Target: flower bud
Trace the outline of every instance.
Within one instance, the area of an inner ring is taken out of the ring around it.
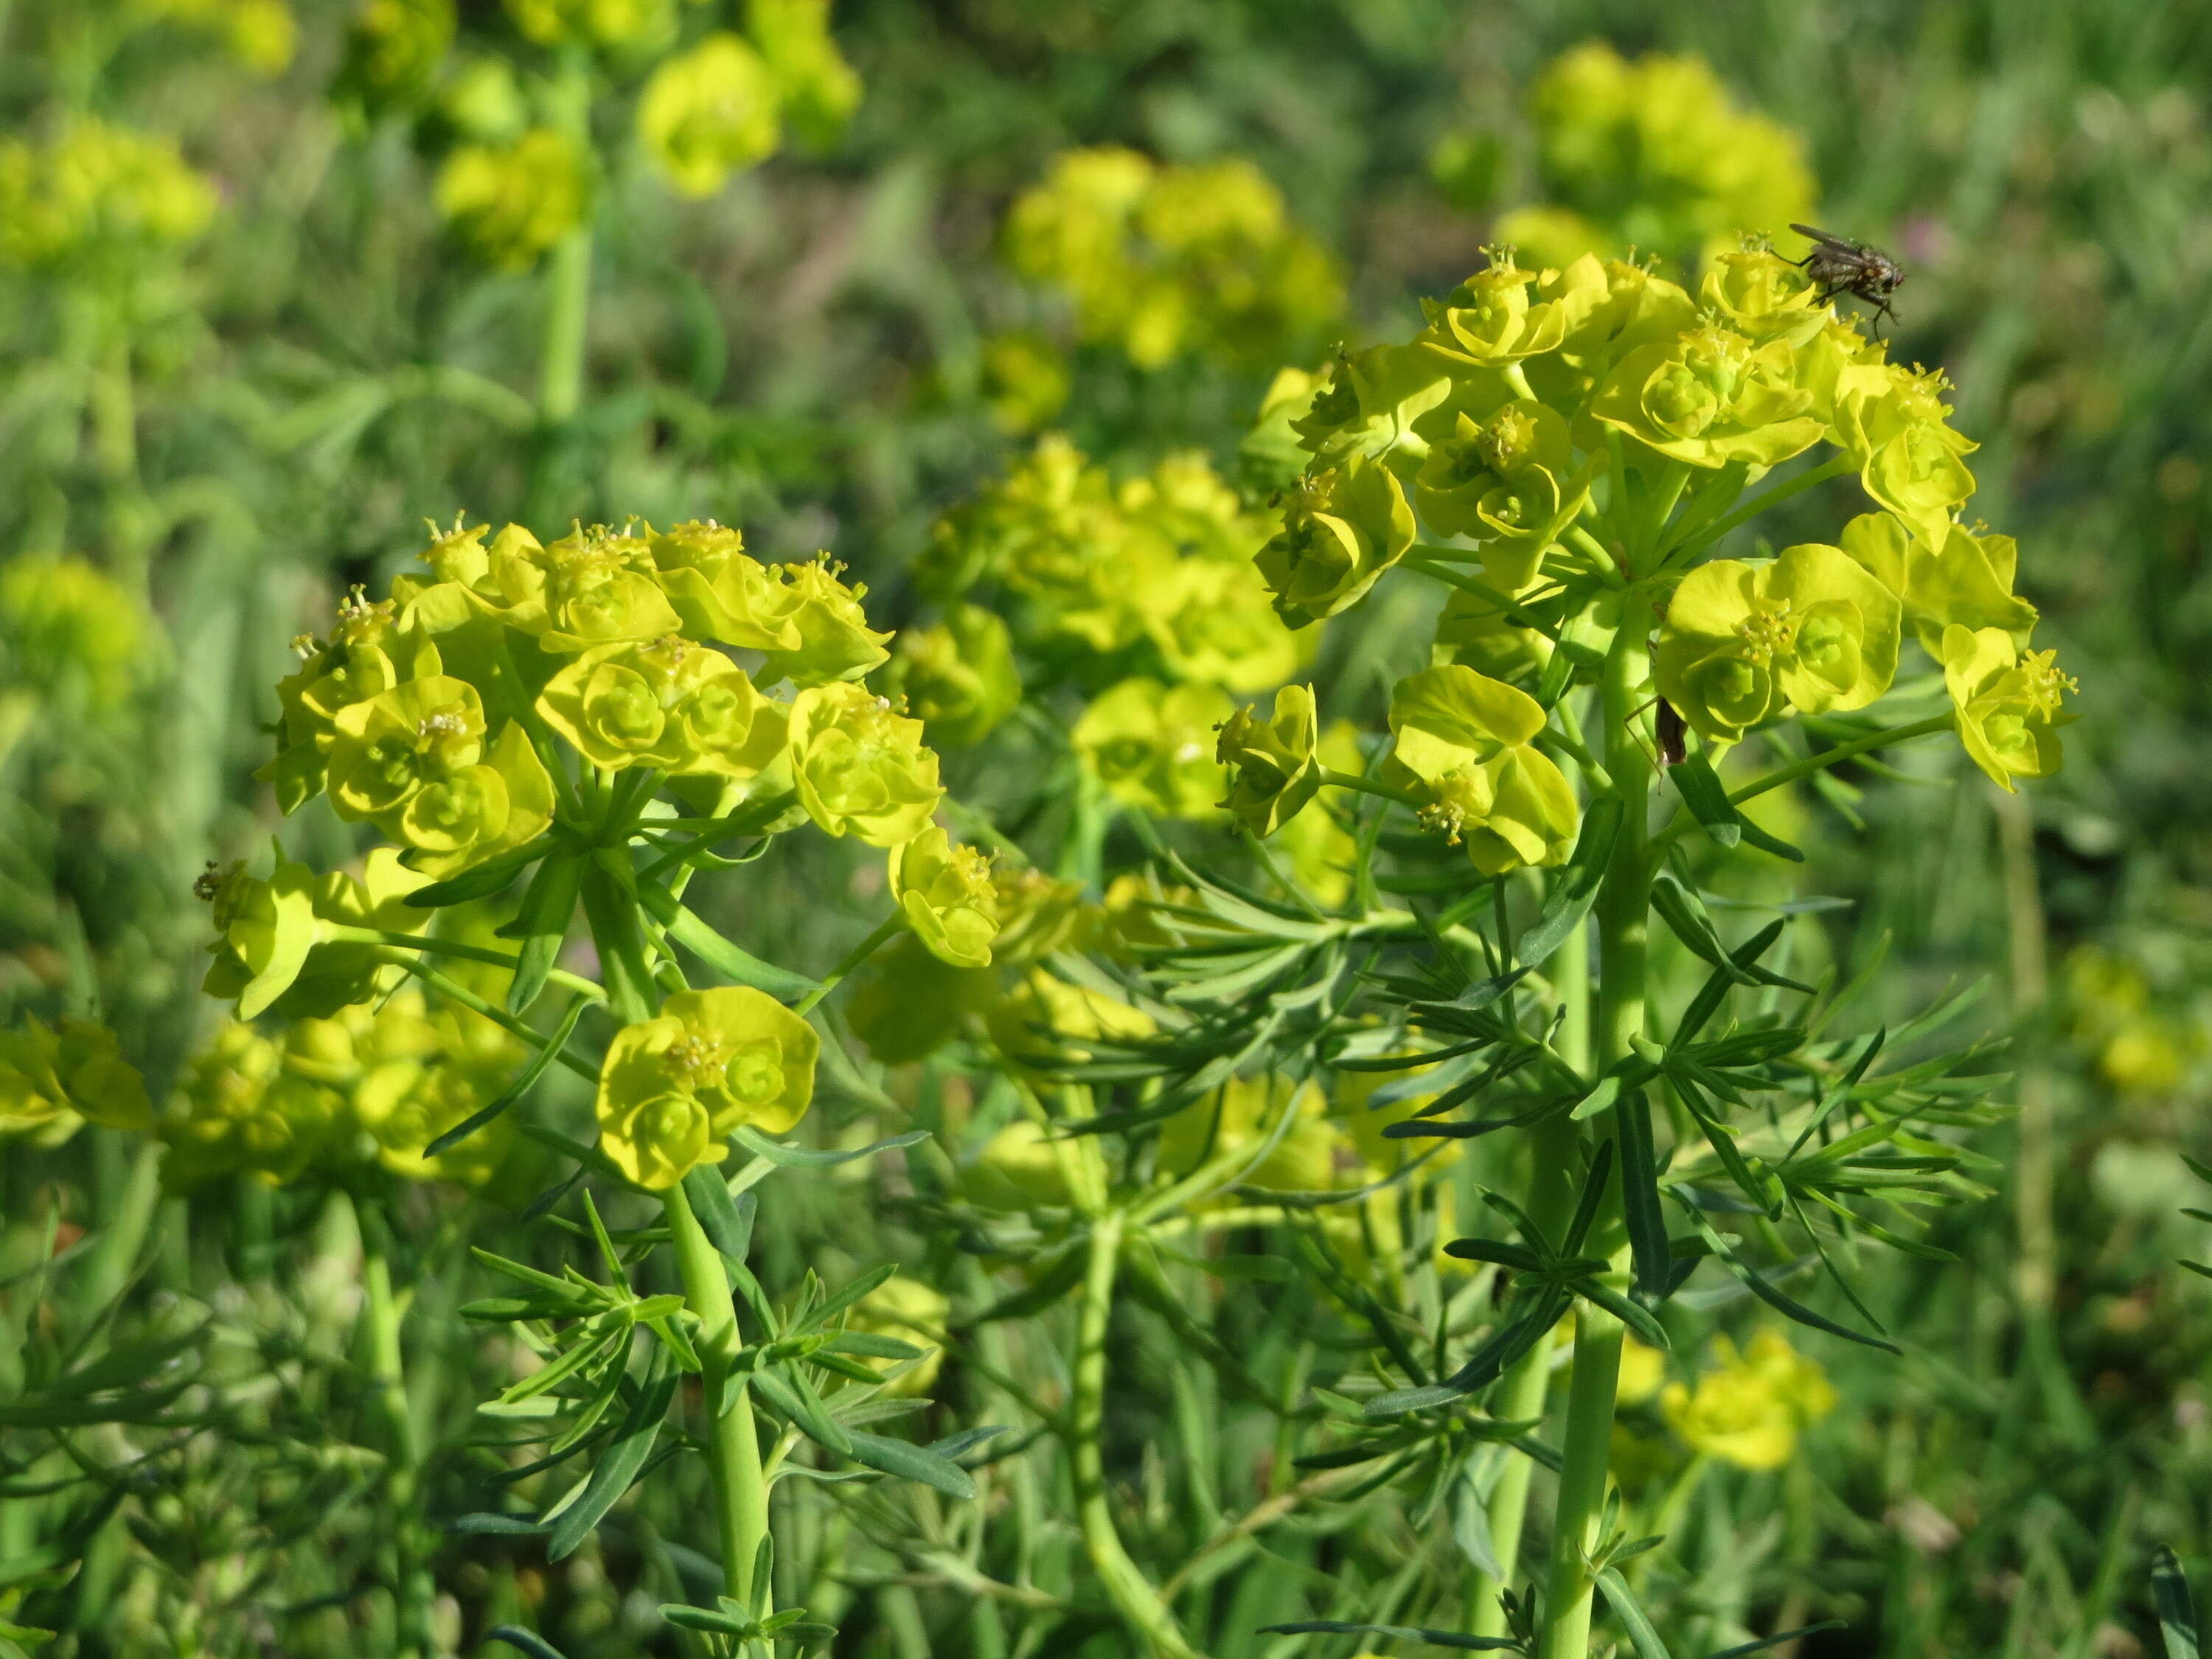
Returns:
[[[1302,810],[1321,787],[1324,769],[1318,756],[1318,725],[1312,690],[1306,685],[1285,685],[1275,696],[1272,717],[1265,725],[1253,718],[1249,709],[1239,708],[1221,728],[1216,758],[1231,772],[1229,795],[1221,804],[1251,835],[1267,837]]]

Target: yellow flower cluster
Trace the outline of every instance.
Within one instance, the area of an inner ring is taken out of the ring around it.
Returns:
[[[1036,659],[1040,671],[1096,678],[1095,664],[1140,667],[1098,696],[1075,726],[1075,743],[1117,802],[1167,817],[1212,818],[1226,785],[1213,733],[1234,710],[1229,694],[1277,685],[1297,670],[1305,654],[1300,641],[1270,611],[1266,588],[1250,560],[1269,527],[1197,456],[1176,456],[1119,485],[1061,436],[1045,437],[1007,478],[942,522],[917,574],[926,591],[953,604],[945,624],[914,640],[917,659],[904,683],[919,708],[945,702],[959,740],[974,741],[1018,701],[1021,681],[1012,648]],[[1012,617],[1012,631],[992,623],[971,600],[980,594]]]
[[[500,1095],[528,1053],[521,1041],[472,1012],[433,1004],[410,985],[375,1006],[343,1006],[329,1018],[295,1018],[272,1035],[244,1023],[227,1022],[187,1065],[175,1096],[153,1127],[166,1147],[162,1178],[174,1190],[188,1190],[217,1176],[243,1174],[275,1186],[309,1180],[342,1180],[374,1164],[402,1177],[483,1184],[503,1161],[514,1142],[514,1119],[504,1115],[435,1157],[423,1156],[427,1146]]]
[[[144,677],[155,645],[155,624],[136,594],[84,559],[26,556],[16,557],[0,571],[0,675],[9,685],[70,711],[100,716],[115,712]]]
[[[670,185],[684,195],[702,198],[718,191],[732,174],[747,170],[777,151],[787,129],[810,149],[823,150],[833,145],[860,97],[860,84],[828,31],[828,0],[750,0],[745,37],[718,31],[657,67],[637,106],[637,131],[648,155]]]
[[[98,259],[135,259],[193,241],[208,228],[218,203],[213,184],[184,160],[174,140],[136,131],[91,117],[77,117],[45,143],[15,138],[0,140],[0,262],[41,269]]]
[[[279,684],[278,754],[262,772],[288,813],[320,794],[342,819],[372,823],[386,838],[356,877],[280,860],[267,878],[212,870],[204,884],[218,933],[205,987],[250,1018],[264,1011],[352,1032],[366,1004],[398,982],[398,948],[435,949],[418,890],[507,855],[509,876],[535,861],[549,886],[556,866],[599,928],[592,883],[617,880],[616,902],[676,906],[675,895],[580,851],[624,848],[677,817],[744,822],[730,834],[768,835],[803,823],[890,851],[890,884],[917,948],[960,971],[988,968],[1000,930],[1013,917],[986,861],[931,823],[943,793],[920,725],[861,682],[887,660],[890,635],[869,629],[861,598],[825,559],[770,568],[746,555],[739,532],[712,523],[580,527],[547,544],[518,526],[434,531],[423,574],[398,577],[385,600],[352,592],[328,638],[300,641],[302,667]],[[679,991],[616,1035],[601,1073],[598,1109],[605,1151],[634,1182],[659,1190],[720,1156],[736,1128],[787,1131],[811,1102],[817,1037],[804,1019],[756,988]],[[293,1090],[196,1116],[218,1157],[269,1110],[298,1097],[304,1146],[324,1146],[327,1100]],[[405,1111],[379,1092],[356,1113],[374,1134],[401,1121],[441,1127],[437,1094],[409,1095]],[[560,912],[530,930],[556,941],[568,918]],[[243,1085],[211,1080],[202,1092],[228,1100]],[[730,651],[757,656],[749,673]]]
[[[561,131],[541,125],[502,143],[460,144],[445,159],[434,186],[436,205],[457,237],[481,262],[497,269],[526,270],[583,221],[590,207],[593,185],[592,156],[580,143]]]
[[[1551,64],[1536,87],[1532,110],[1547,202],[1505,214],[1494,228],[1498,240],[1516,245],[1536,263],[1565,265],[1583,254],[1632,246],[1673,258],[1711,258],[1734,247],[1744,229],[1774,231],[1812,216],[1816,187],[1799,134],[1763,116],[1738,110],[1708,64],[1694,55],[1652,54],[1630,63],[1606,44],[1593,41],[1566,52]]]
[[[297,43],[297,23],[285,0],[140,0],[141,9],[149,15],[170,20],[194,31],[217,39],[249,71],[264,77],[279,75],[291,64]]]
[[[1054,159],[1044,180],[1016,201],[1002,230],[1006,258],[1018,275],[1066,295],[1083,342],[1115,348],[1139,368],[1155,369],[1179,357],[1206,351],[1253,364],[1303,356],[1322,339],[1343,310],[1343,285],[1333,261],[1316,241],[1290,222],[1280,193],[1250,162],[1236,158],[1199,166],[1162,166],[1131,149],[1109,147],[1066,151]]]
[[[1487,872],[1564,861],[1577,831],[1572,793],[1540,744],[1547,717],[1524,690],[1551,659],[1550,639],[1513,614],[1516,605],[1643,586],[1661,607],[1655,688],[1710,745],[1721,748],[1780,718],[1864,708],[1890,688],[1907,628],[1944,671],[1966,753],[2000,785],[2056,770],[2065,676],[2026,645],[2036,612],[2013,593],[2014,544],[1958,520],[1974,485],[1938,376],[1887,362],[1883,349],[1820,301],[1802,273],[1770,251],[1721,254],[1692,294],[1643,266],[1582,256],[1561,269],[1523,269],[1506,251],[1443,299],[1424,302],[1427,325],[1413,340],[1344,356],[1286,423],[1308,458],[1278,532],[1255,557],[1279,617],[1298,629],[1354,605],[1419,545],[1420,567],[1456,589],[1439,623],[1432,669],[1401,683],[1391,702],[1395,746],[1384,774]],[[1826,441],[1879,508],[1846,526],[1838,545],[1800,544],[1759,561],[1695,558],[1694,523],[1661,551],[1656,568],[1627,569],[1583,525],[1629,499],[1677,501],[1695,491],[1725,505],[1762,474]],[[1255,829],[1296,822],[1312,769],[1285,739],[1243,757],[1232,799]],[[1604,600],[1581,619],[1604,632]]]
[[[152,1121],[149,1097],[140,1074],[122,1058],[115,1033],[94,1022],[68,1015],[52,1028],[35,1018],[27,1018],[21,1029],[0,1033],[0,1139],[22,1138],[47,1147],[65,1141],[87,1121],[123,1130],[145,1130]]]
[[[2155,1006],[2150,981],[2138,964],[2099,946],[2083,945],[2069,953],[2063,975],[2070,1034],[2076,1046],[2093,1059],[2099,1078],[2124,1097],[2154,1097],[2170,1094],[2179,1087],[2203,1047],[2200,1032]]]
[[[1724,1335],[1713,1340],[1720,1365],[1699,1377],[1694,1388],[1678,1382],[1667,1384],[1660,1393],[1661,1410],[1672,1431],[1694,1451],[1752,1471],[1780,1468],[1795,1455],[1799,1433],[1826,1415],[1837,1403],[1837,1393],[1817,1363],[1795,1351],[1778,1331],[1763,1328],[1741,1354]]]

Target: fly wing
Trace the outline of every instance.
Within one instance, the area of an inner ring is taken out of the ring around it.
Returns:
[[[1829,249],[1849,254],[1856,254],[1861,252],[1859,244],[1803,224],[1792,223],[1790,227],[1792,230]]]

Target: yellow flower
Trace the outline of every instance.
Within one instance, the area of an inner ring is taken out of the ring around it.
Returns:
[[[82,559],[21,556],[0,571],[0,664],[10,681],[93,715],[113,713],[144,676],[157,643],[154,622],[136,596],[94,566]]]
[[[540,127],[526,132],[507,145],[464,144],[451,152],[434,185],[437,206],[461,240],[484,263],[501,269],[526,270],[585,219],[592,192],[589,156],[571,137],[554,129]]]
[[[1073,743],[1116,802],[1166,817],[1211,819],[1226,782],[1226,771],[1214,755],[1216,728],[1235,714],[1235,707],[1220,690],[1205,685],[1168,686],[1139,677],[1121,682],[1096,699],[1073,727]]]
[[[131,131],[90,117],[80,117],[47,144],[32,144],[15,138],[0,141],[0,261],[37,269],[100,255],[139,257],[197,240],[213,218],[218,201],[212,183],[185,161],[174,140]]]
[[[506,8],[519,30],[533,42],[550,46],[574,43],[618,50],[648,51],[669,39],[675,30],[675,14],[671,0],[506,0]]]
[[[775,77],[758,53],[733,33],[708,34],[695,49],[661,63],[648,82],[637,106],[638,136],[660,172],[680,193],[704,198],[719,191],[732,173],[748,169],[773,154],[779,143],[778,93]]]
[[[1616,1398],[1625,1406],[1640,1403],[1658,1393],[1665,1378],[1666,1364],[1664,1353],[1625,1337],[1620,1358]]]
[[[144,1083],[137,1071],[121,1057],[117,1035],[103,1024],[74,1016],[64,1016],[54,1027],[29,1016],[20,1029],[0,1033],[0,1138],[24,1136],[47,1146],[66,1139],[83,1121],[120,1130],[143,1131],[151,1126],[151,1109]]]
[[[1741,1356],[1725,1336],[1714,1340],[1720,1366],[1700,1377],[1694,1390],[1680,1382],[1669,1383],[1661,1393],[1662,1410],[1673,1431],[1693,1449],[1748,1470],[1778,1468],[1794,1455],[1800,1431],[1827,1414],[1836,1402],[1836,1393],[1816,1363],[1797,1353],[1778,1332],[1765,1329],[1753,1338],[1747,1352]]]
[[[632,1182],[655,1191],[672,1187],[698,1163],[720,1161],[728,1152],[720,1142],[740,1127],[752,1126],[771,1135],[787,1133],[804,1115],[811,1101],[819,1038],[805,1022],[763,993],[748,988],[722,988],[670,996],[656,1018],[624,1027],[614,1038],[603,1065],[596,1105],[604,1149]]]
[[[834,681],[800,691],[789,715],[790,757],[799,799],[816,824],[832,836],[853,835],[872,845],[890,848],[911,841],[927,824],[944,793],[939,781],[938,757],[921,743],[921,722],[893,714],[886,701],[848,681]]]
[[[915,935],[939,959],[957,968],[988,967],[992,959],[991,943],[999,930],[988,860],[974,848],[953,845],[944,829],[932,824],[910,842],[890,850],[889,884]]]

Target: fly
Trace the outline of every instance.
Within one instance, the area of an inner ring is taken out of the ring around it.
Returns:
[[[1824,301],[1845,292],[1874,306],[1877,317],[1887,314],[1894,324],[1898,319],[1888,299],[1905,279],[1905,274],[1889,255],[1865,243],[1839,237],[1808,226],[1793,223],[1790,228],[1809,239],[1814,245],[1804,259],[1796,262],[1821,289],[1820,298]]]

